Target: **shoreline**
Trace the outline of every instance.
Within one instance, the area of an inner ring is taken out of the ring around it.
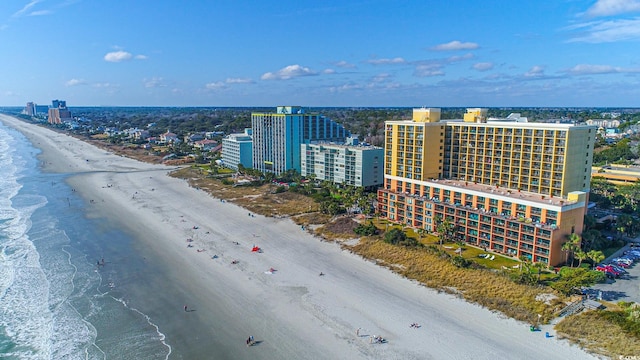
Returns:
[[[502,317],[484,308],[422,286],[339,248],[337,244],[324,242],[303,231],[290,220],[247,216],[247,210],[211,197],[203,191],[189,187],[186,181],[167,176],[168,166],[143,163],[109,153],[65,134],[61,134],[0,114],[0,121],[24,134],[41,153],[45,171],[69,173],[68,183],[86,200],[89,216],[112,219],[135,237],[136,245],[156,265],[164,268],[165,282],[155,288],[169,290],[172,294],[153,294],[146,303],[135,305],[153,318],[176,353],[185,358],[205,357],[215,349],[224,349],[220,357],[273,359],[286,358],[407,358],[509,358],[517,354],[523,358],[596,358],[563,340],[544,338],[544,332],[554,333],[551,325],[542,326],[542,332],[531,333],[526,324]],[[385,344],[369,344],[369,335],[380,335],[389,341]],[[244,341],[251,334],[261,343],[248,350]],[[196,311],[185,314],[182,307],[185,303]],[[253,245],[261,246],[263,253],[250,252]],[[193,239],[193,248],[187,248],[187,238]],[[422,326],[416,329],[408,325],[416,322]],[[271,274],[264,273],[272,267],[278,270]]]

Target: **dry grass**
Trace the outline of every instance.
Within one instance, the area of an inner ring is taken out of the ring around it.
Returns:
[[[328,222],[322,227],[317,229],[316,234],[327,240],[333,240],[335,241],[352,239],[358,237],[353,230],[360,224],[356,221],[353,216],[342,216],[336,218],[332,221]]]
[[[559,335],[568,339],[593,352],[613,357],[636,356],[640,354],[640,339],[637,334],[632,334],[625,330],[620,326],[606,317],[606,312],[602,311],[590,311],[568,317],[555,326]]]
[[[408,278],[417,280],[429,287],[448,292],[452,289],[456,289],[455,293],[467,300],[500,312],[510,317],[531,323],[537,321],[537,314],[542,314],[543,323],[552,319],[554,313],[562,304],[547,305],[543,302],[535,300],[538,295],[546,293],[554,293],[553,289],[515,284],[507,277],[495,272],[487,270],[456,268],[450,261],[420,247],[416,248],[409,248],[391,245],[374,238],[363,238],[357,245],[351,246],[343,245],[354,252],[366,258],[388,267]]]
[[[293,192],[286,192],[276,193],[277,186],[272,184],[267,184],[259,186],[239,186],[225,185],[218,179],[207,177],[205,171],[196,167],[187,167],[171,173],[171,176],[187,180],[191,186],[199,188],[207,192],[214,197],[234,203],[245,208],[254,213],[272,217],[282,217],[318,212],[318,206],[313,199]]]

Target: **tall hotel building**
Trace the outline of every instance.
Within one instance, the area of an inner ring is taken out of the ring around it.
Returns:
[[[306,113],[301,107],[291,106],[278,106],[276,113],[252,113],[253,149],[253,168],[261,171],[274,173],[278,175],[290,169],[301,171],[301,145],[307,143],[315,141],[323,141],[343,143],[350,134],[343,126],[317,113]]]
[[[596,132],[595,126],[497,121],[486,121],[486,109],[468,109],[463,120],[440,121],[440,109],[414,109],[412,121],[385,121],[385,145],[384,188],[378,191],[378,210],[382,217],[408,226],[435,231],[438,222],[446,218],[455,228],[456,238],[492,251],[550,265],[557,265],[565,260],[561,248],[570,233],[581,233],[588,199],[593,148]]]
[[[67,121],[71,121],[72,119],[71,113],[66,106],[66,101],[60,100],[53,100],[52,105],[48,110],[48,123],[53,124],[60,124]]]

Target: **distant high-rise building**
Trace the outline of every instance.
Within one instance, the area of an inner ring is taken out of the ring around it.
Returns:
[[[300,172],[301,168],[301,145],[314,141],[321,141],[343,143],[345,138],[351,134],[341,125],[317,113],[305,113],[303,108],[295,106],[278,106],[276,113],[252,113],[253,149],[253,167],[263,172],[268,172],[279,174],[287,170],[294,169]]]
[[[25,109],[23,110],[23,114],[30,116],[34,116],[36,112],[35,103],[31,102],[27,102]]]
[[[567,124],[532,123],[511,121],[487,121],[485,109],[469,109],[463,120],[440,121],[440,109],[414,109],[413,120],[385,122],[385,173],[384,188],[378,191],[378,210],[381,215],[395,222],[436,232],[439,223],[448,222],[459,240],[499,253],[555,266],[565,260],[561,246],[573,232],[581,235],[590,187],[590,176],[596,127]]]
[[[71,121],[72,119],[71,112],[67,109],[66,105],[66,101],[60,100],[53,100],[52,105],[49,109],[48,114],[48,123],[53,124],[61,124],[62,122]]]

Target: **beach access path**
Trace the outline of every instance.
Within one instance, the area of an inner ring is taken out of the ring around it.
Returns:
[[[89,216],[109,219],[133,234],[140,250],[148,254],[147,259],[166,268],[166,280],[155,288],[150,285],[142,289],[157,289],[163,293],[146,293],[146,302],[134,305],[151,316],[175,351],[177,358],[205,358],[207,354],[224,352],[220,358],[251,359],[596,359],[581,349],[555,337],[545,338],[545,332],[555,335],[551,326],[542,326],[541,332],[530,332],[529,325],[505,317],[447,294],[443,294],[410,281],[302,230],[290,220],[248,215],[247,210],[211,197],[203,191],[189,187],[186,181],[166,176],[172,168],[144,163],[112,154],[67,135],[0,114],[0,121],[21,131],[43,152],[40,157],[46,171],[69,173],[68,183],[86,200]],[[257,345],[248,348],[244,342],[250,334],[256,337]],[[383,336],[387,343],[369,343],[373,335]],[[187,304],[195,311],[184,313],[183,304]],[[251,252],[253,245],[261,247],[262,252]]]

